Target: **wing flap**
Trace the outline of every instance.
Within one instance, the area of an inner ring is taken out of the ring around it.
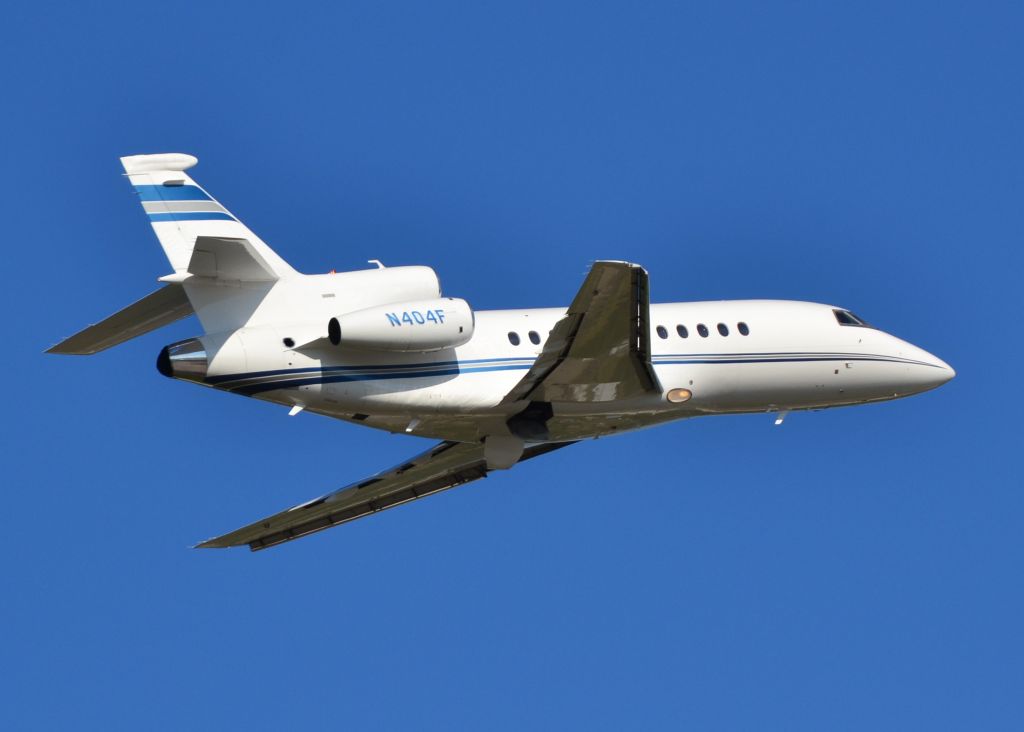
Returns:
[[[367,479],[273,515],[229,533],[200,543],[196,548],[221,548],[248,545],[253,552],[295,539],[485,477],[488,473],[482,443],[443,442],[396,467]],[[528,459],[573,443],[545,443],[528,447],[520,460]]]
[[[182,286],[170,283],[103,320],[90,326],[48,349],[47,353],[70,355],[91,355],[184,318],[194,312]]]

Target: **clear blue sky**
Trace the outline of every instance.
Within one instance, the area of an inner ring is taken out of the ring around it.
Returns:
[[[1021,438],[1016,373],[1021,360],[1019,303],[1024,233],[1024,57],[1020,3],[434,3],[25,5],[7,8],[0,33],[6,329],[2,567],[3,729],[604,729],[797,730],[1019,729],[1024,713]],[[435,266],[448,292],[482,309],[567,304],[594,258],[635,260],[650,269],[653,300],[785,297],[840,304],[951,362],[960,375],[939,391],[895,403],[793,416],[778,429],[767,415],[696,420],[570,448],[492,478],[268,552],[190,550],[188,545],[391,465],[428,444],[166,380],[153,367],[160,347],[199,331],[193,319],[89,359],[43,356],[45,347],[152,290],[168,267],[118,166],[118,155],[166,151],[196,153],[198,179],[301,271],[360,268],[367,259]]]

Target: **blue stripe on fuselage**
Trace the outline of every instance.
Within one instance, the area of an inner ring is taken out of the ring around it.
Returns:
[[[521,364],[531,364],[535,357],[526,356],[427,362],[355,365],[317,366],[249,372],[209,377],[206,382],[212,384],[280,376],[323,373],[398,370],[411,371],[462,365],[495,364],[516,364],[512,367],[527,368]],[[878,354],[774,352],[770,353],[695,354],[672,354],[654,355],[653,365],[733,363],[749,363],[852,360],[877,361],[931,365],[924,362],[890,357]]]
[[[457,375],[461,373],[487,372],[530,369],[527,358],[482,359],[411,364],[323,367],[288,369],[211,377],[205,382],[213,385],[271,377],[306,376],[306,378],[273,378],[259,383],[223,387],[235,393],[248,395],[281,389],[320,384],[397,379],[410,379]],[[733,358],[709,358],[705,355],[694,355],[678,359],[671,355],[654,358],[673,359],[656,361],[654,365],[693,365],[716,364],[787,363],[835,361],[887,362],[900,364],[931,365],[926,363],[872,354],[782,354],[756,358],[767,354],[729,354]],[[492,364],[501,362],[520,362],[516,364],[485,366],[465,366],[465,364]]]
[[[216,384],[231,381],[238,381],[254,379],[272,376],[299,375],[303,374],[393,370],[397,369],[418,370],[466,365],[470,365],[469,369],[463,368],[463,372],[472,369],[479,364],[499,364],[511,362],[530,362],[524,365],[513,366],[509,368],[529,368],[535,358],[526,357],[455,360],[430,362],[386,364],[382,365],[345,365],[271,370],[209,377],[205,383]]]

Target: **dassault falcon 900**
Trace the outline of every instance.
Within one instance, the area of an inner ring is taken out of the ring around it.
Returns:
[[[954,377],[953,368],[924,350],[877,329],[842,307],[804,302],[759,300],[649,304],[648,273],[636,263],[596,261],[568,308],[474,311],[464,299],[443,296],[434,270],[421,266],[376,267],[359,271],[309,275],[298,273],[186,173],[199,161],[185,153],[126,156],[120,160],[172,268],[157,291],[49,349],[52,354],[93,354],[195,313],[205,334],[163,347],[156,368],[166,376],[283,405],[293,414],[305,410],[384,430],[440,439],[438,444],[398,466],[198,545],[263,549],[468,482],[582,440],[702,415],[769,412],[779,424],[788,412],[890,400],[933,389]]]

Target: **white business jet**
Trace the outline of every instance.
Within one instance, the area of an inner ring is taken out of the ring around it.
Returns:
[[[266,548],[471,481],[576,442],[690,417],[759,412],[774,413],[776,425],[790,412],[890,400],[933,389],[954,377],[953,368],[926,351],[875,328],[845,308],[804,302],[760,300],[649,304],[647,271],[629,262],[597,261],[568,308],[474,311],[465,300],[442,295],[435,271],[423,266],[376,267],[358,272],[300,275],[186,173],[198,160],[184,153],[128,156],[120,159],[173,270],[154,293],[49,349],[52,354],[93,354],[195,313],[205,334],[163,348],[156,368],[166,376],[284,405],[294,414],[304,410],[388,431],[440,439],[440,443],[396,467],[198,545],[202,547],[249,546],[253,551]]]

